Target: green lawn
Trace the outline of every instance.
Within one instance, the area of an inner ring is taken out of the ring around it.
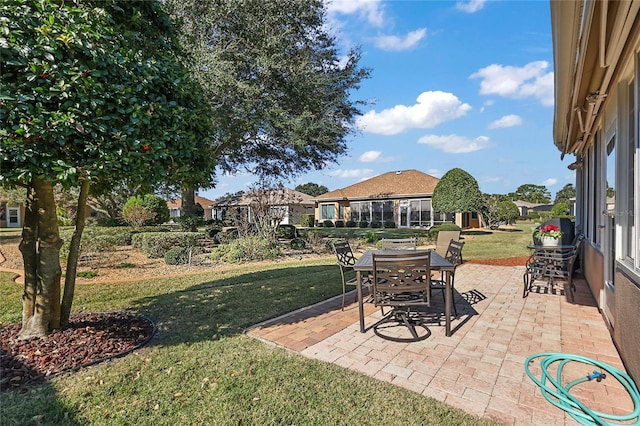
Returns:
[[[275,263],[269,266],[241,266],[231,271],[134,282],[84,284],[77,286],[74,308],[75,312],[126,309],[140,312],[155,320],[159,333],[146,348],[120,359],[56,377],[25,392],[5,392],[0,395],[3,425],[47,424],[56,425],[196,425],[250,425],[405,424],[468,425],[491,424],[434,400],[338,366],[306,358],[247,337],[241,332],[251,325],[341,293],[339,271],[332,256],[324,259]],[[533,226],[525,223],[513,231],[463,232],[465,258],[526,256]],[[16,323],[21,317],[21,286],[10,281],[11,274],[0,273],[0,324]]]

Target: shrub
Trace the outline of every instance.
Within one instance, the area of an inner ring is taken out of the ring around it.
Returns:
[[[306,243],[304,239],[300,238],[295,238],[291,240],[290,245],[292,249],[297,250],[301,250],[305,248],[306,247]]]
[[[169,265],[176,265],[187,264],[189,260],[188,252],[186,251],[184,247],[173,247],[166,252],[164,256],[165,263]]]
[[[277,230],[277,234],[278,238],[289,239],[291,239],[296,238],[297,234],[297,230],[295,226],[294,225],[286,224],[282,224],[278,226]]]
[[[381,222],[377,221],[372,221],[370,225],[372,229],[373,228],[381,228],[382,224]]]
[[[105,227],[115,227],[126,226],[126,222],[120,217],[115,218],[106,216],[101,216],[96,219],[96,222],[98,226]]]
[[[77,277],[89,279],[98,276],[98,272],[94,270],[90,270],[88,271],[80,271],[76,273],[76,275]]]
[[[163,233],[155,232],[153,233],[143,233],[142,235],[139,249],[150,258],[159,258],[163,257],[167,251],[176,246],[187,247],[197,246],[199,244],[199,240],[203,238],[204,234],[200,233],[184,232],[165,232]]]
[[[314,226],[315,218],[313,214],[302,214],[301,216],[300,225],[303,227],[312,227]]]
[[[368,228],[369,224],[367,221],[360,221],[358,224],[359,228]]]
[[[396,228],[396,224],[395,221],[391,221],[387,220],[388,221],[384,221],[384,228]]]
[[[378,237],[375,231],[368,231],[364,236],[365,241],[370,244],[372,244],[378,241]]]
[[[333,227],[334,227],[334,222],[331,220],[324,220],[323,222],[323,226],[328,228]]]
[[[352,220],[348,220],[347,222],[346,220],[346,227],[348,228],[352,228],[356,227],[356,222]]]
[[[335,227],[338,228],[343,228],[344,226],[344,221],[342,220],[336,220],[335,223]]]
[[[190,215],[186,216],[182,216],[176,219],[182,231],[187,232],[197,232],[197,228],[203,225],[204,221],[203,216],[199,215]],[[199,204],[196,205],[199,206]]]
[[[217,247],[211,252],[210,257],[214,260],[220,260],[231,263],[240,263],[250,261],[257,261],[270,259],[274,259],[281,256],[281,251],[279,247],[269,240],[255,236],[249,236],[236,239],[227,244],[222,244]]]

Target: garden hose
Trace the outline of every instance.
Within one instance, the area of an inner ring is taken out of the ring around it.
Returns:
[[[573,418],[582,425],[618,425],[622,423],[627,424],[640,424],[640,395],[635,383],[626,373],[612,366],[583,356],[559,353],[538,353],[528,357],[525,362],[525,369],[527,374],[540,388],[545,399],[557,407],[565,411]],[[634,405],[634,410],[628,414],[622,415],[615,415],[591,410],[570,393],[571,389],[578,384],[593,380],[600,382],[610,376],[618,380],[629,394]],[[563,385],[562,381],[563,369],[568,362],[577,362],[597,368],[583,377]],[[536,358],[542,358],[540,365],[542,370],[541,378],[534,377],[530,370],[530,366]],[[555,381],[548,369],[553,363],[558,363]]]

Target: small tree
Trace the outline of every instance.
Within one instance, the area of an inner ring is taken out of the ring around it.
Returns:
[[[170,214],[165,200],[160,197],[153,194],[146,194],[144,195],[131,197],[126,203],[123,209],[122,215],[125,220],[133,226],[158,225],[169,221]],[[128,219],[132,219],[137,222],[145,218],[147,219],[138,225],[134,225]],[[144,214],[145,211],[150,214]]]
[[[145,206],[139,203],[126,206],[122,214],[123,219],[130,225],[134,227],[141,227],[153,221],[156,216],[156,214]]]
[[[268,181],[263,179],[257,186],[251,189],[248,195],[250,199],[250,220],[255,226],[257,234],[269,241],[276,243],[278,236],[277,230],[279,225],[284,219],[288,213],[288,205],[300,203],[301,201],[300,197],[285,188],[281,183],[272,186]]]
[[[514,202],[510,200],[507,196],[494,194],[489,196],[485,194],[485,202],[482,213],[488,227],[495,230],[500,224],[505,223],[513,224],[519,216],[519,212],[517,207]]]
[[[467,172],[459,168],[455,168],[448,171],[440,180],[434,189],[432,201],[433,207],[435,211],[445,213],[453,213],[476,212],[481,211],[483,204],[482,194],[479,189],[477,181]]]

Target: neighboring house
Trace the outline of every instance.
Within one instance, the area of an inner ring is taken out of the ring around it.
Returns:
[[[321,223],[327,220],[335,221],[339,220],[359,222],[379,222],[383,225],[387,222],[394,222],[398,228],[428,228],[445,221],[454,222],[464,228],[479,227],[478,213],[445,215],[434,212],[432,206],[432,194],[440,179],[416,170],[407,170],[386,173],[344,188],[328,192],[315,198],[316,204],[315,217],[317,222]]]
[[[639,116],[640,104],[640,1],[575,1],[559,0],[551,2],[551,19],[553,35],[555,94],[554,141],[562,154],[575,156],[575,162],[568,167],[576,172],[576,230],[585,235],[580,262],[586,279],[607,324],[626,368],[637,383],[640,379],[640,330],[638,316],[640,304],[640,178]],[[615,197],[606,198],[608,185],[615,191]]]
[[[231,214],[248,218],[249,223],[253,222],[254,210],[261,207],[259,204],[264,203],[268,206],[274,217],[282,218],[278,223],[283,224],[300,225],[302,214],[313,214],[314,206],[314,202],[312,197],[306,194],[287,188],[269,190],[260,195],[260,191],[249,192],[239,197],[216,201],[212,204],[213,217],[219,220],[224,220]]]
[[[532,203],[520,200],[514,201],[514,202],[518,209],[521,216],[528,216],[531,212],[538,211],[550,211],[553,207],[553,205],[547,204]]]
[[[24,215],[24,206],[22,205],[16,206],[12,205],[8,205],[6,201],[0,201],[0,228],[21,228]]]
[[[195,203],[200,205],[204,210],[204,220],[208,220],[212,218],[212,214],[213,210],[212,206],[214,203],[214,201],[195,195]],[[177,218],[181,216],[181,212],[182,202],[181,198],[178,198],[167,201],[167,206],[170,212],[170,218]]]

